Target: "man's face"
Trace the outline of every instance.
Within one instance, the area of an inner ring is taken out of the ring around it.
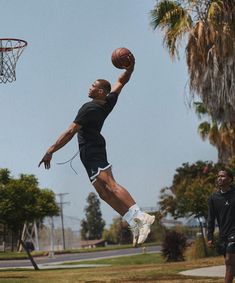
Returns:
[[[228,188],[232,181],[231,177],[228,176],[226,171],[219,171],[217,179],[217,183],[219,187],[219,188],[223,189],[224,188]]]
[[[89,89],[88,95],[89,97],[94,99],[96,98],[100,98],[101,95],[102,97],[103,91],[100,87],[100,83],[97,81],[95,81],[91,86]]]

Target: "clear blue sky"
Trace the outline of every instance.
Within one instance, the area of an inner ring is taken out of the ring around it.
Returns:
[[[185,162],[194,162],[198,160],[217,160],[217,151],[207,142],[203,142],[197,134],[198,118],[186,105],[185,90],[188,79],[184,53],[180,61],[172,62],[162,44],[162,33],[153,32],[149,23],[149,13],[156,1],[150,0],[39,0],[1,0],[1,38],[10,37],[21,38],[29,42],[17,65],[17,82],[0,85],[0,126],[1,130],[0,141],[0,167],[9,168],[15,177],[22,173],[36,175],[42,188],[50,188],[56,193],[69,193],[63,200],[71,203],[64,207],[64,214],[83,219],[87,195],[94,190],[79,159],[74,160],[73,165],[78,172],[78,177],[68,165],[60,166],[55,164],[68,159],[78,150],[76,137],[65,147],[54,155],[52,167],[49,171],[36,167],[46,150],[72,122],[80,106],[88,100],[87,93],[90,86],[96,78],[106,78],[113,84],[121,72],[112,66],[110,58],[114,48],[125,46],[131,49],[136,59],[136,67],[130,82],[122,91],[118,104],[104,125],[103,134],[106,138],[109,162],[113,165],[114,176],[119,183],[127,188],[141,207],[153,207],[157,204],[160,189],[171,184],[175,169]],[[116,213],[102,201],[101,209],[105,220],[109,225]]]

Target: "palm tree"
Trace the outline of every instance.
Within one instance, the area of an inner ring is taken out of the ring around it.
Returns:
[[[229,122],[219,122],[210,118],[210,114],[209,114],[202,102],[194,102],[195,110],[197,114],[200,119],[205,116],[207,116],[209,121],[205,121],[201,123],[198,127],[198,132],[202,139],[204,140],[208,139],[211,144],[217,148],[218,152],[218,161],[222,163],[228,163],[229,159],[231,159],[235,154],[235,123]]]
[[[179,44],[186,40],[186,55],[189,77],[189,87],[192,100],[198,95],[210,113],[213,119],[223,122],[235,122],[235,9],[234,0],[157,0],[155,7],[151,12],[151,24],[154,30],[158,28],[164,31],[164,44],[168,50],[172,58],[178,56]]]

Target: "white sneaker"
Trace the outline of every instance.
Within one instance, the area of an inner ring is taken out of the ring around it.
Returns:
[[[139,234],[139,227],[137,223],[135,222],[134,226],[131,226],[130,228],[132,232],[133,238],[133,247],[136,247],[138,242]]]
[[[144,243],[147,238],[147,237],[150,232],[150,226],[154,223],[155,219],[155,216],[152,216],[146,213],[144,213],[144,215],[143,219],[137,218],[134,219],[138,227],[138,237],[137,244],[141,244]],[[134,239],[133,242],[134,244]]]

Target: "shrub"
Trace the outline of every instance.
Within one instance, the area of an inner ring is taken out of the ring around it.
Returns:
[[[162,248],[162,255],[166,261],[170,262],[175,261],[183,261],[184,259],[184,253],[186,249],[187,245],[187,240],[184,234],[173,230],[171,231],[167,231],[165,237],[163,241]]]
[[[189,248],[187,252],[187,255],[190,260],[202,258],[206,257],[208,256],[211,257],[220,255],[219,251],[220,245],[218,234],[215,234],[214,237],[214,246],[212,247],[207,246],[207,250],[208,254],[207,256],[205,254],[204,246],[203,245],[203,241],[202,237],[197,237],[190,247]]]
[[[205,253],[203,245],[203,242],[201,237],[197,237],[190,247],[188,253],[189,260],[190,259],[196,259],[203,258],[205,257]]]

